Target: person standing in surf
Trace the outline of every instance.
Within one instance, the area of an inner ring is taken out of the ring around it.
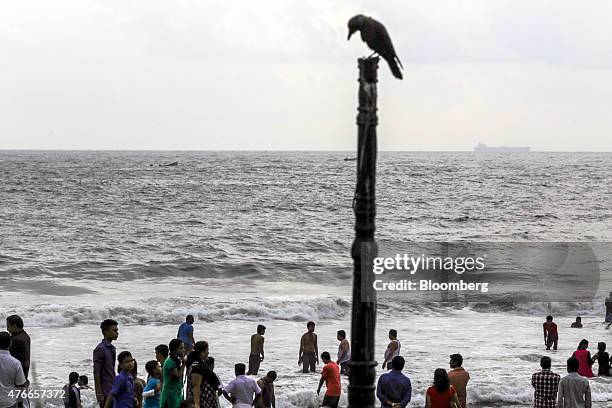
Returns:
[[[571,356],[567,361],[567,369],[568,375],[562,378],[559,383],[556,408],[591,408],[592,404],[590,384],[588,379],[579,375],[578,371],[579,367],[579,363],[577,359]]]
[[[274,371],[269,371],[266,376],[257,381],[257,383],[261,390],[260,398],[258,398],[254,408],[276,408],[275,397],[274,384],[273,384],[277,377],[277,373]]]
[[[0,332],[0,391],[0,406],[13,408],[17,406],[18,398],[10,395],[9,390],[14,390],[18,392],[26,391],[29,383],[25,377],[21,363],[14,357],[10,354],[9,349],[11,341],[11,336],[9,332]]]
[[[264,361],[264,352],[263,348],[264,344],[264,337],[266,327],[262,325],[257,325],[257,332],[251,336],[251,349],[249,357],[249,367],[246,375],[257,375],[260,367],[260,363]]]
[[[116,350],[111,341],[117,340],[118,336],[118,325],[117,321],[110,319],[106,319],[100,325],[101,330],[104,337],[102,341],[96,347],[93,352],[94,382],[96,398],[101,408],[105,406],[106,399],[109,397],[115,377],[115,370]]]
[[[114,379],[111,391],[106,400],[105,404],[105,408],[132,408],[138,406],[135,394],[134,378],[132,374],[134,367],[134,361],[130,351],[122,351],[117,358],[119,365],[118,369],[119,373]]]
[[[169,354],[169,350],[168,345],[164,344],[159,344],[159,345],[155,347],[155,358],[159,363],[162,367],[164,363]]]
[[[168,345],[164,344],[159,344],[159,345],[155,347],[155,358],[158,362],[161,368],[163,369],[163,365],[169,354],[169,350]],[[163,387],[163,376],[160,376],[160,383]]]
[[[610,322],[608,323],[612,324],[612,293],[611,291],[609,295],[605,300],[605,307],[606,309],[605,322]],[[610,327],[609,324],[608,327]]]
[[[449,381],[454,387],[457,392],[458,397],[461,404],[461,408],[467,408],[467,394],[466,390],[470,377],[469,373],[462,367],[463,357],[459,354],[451,354],[450,357],[449,365],[451,369],[448,373]]]
[[[122,351],[117,357],[117,361],[119,364],[119,374],[115,377],[111,391],[106,400],[105,408],[131,408],[138,407],[138,403],[136,399],[136,391],[134,385],[134,377],[132,373],[134,369],[134,360],[131,353],[128,351]]]
[[[546,317],[546,322],[543,323],[544,343],[546,347],[546,350],[550,350],[551,346],[553,346],[553,350],[557,350],[558,340],[558,329],[556,323],[553,323],[553,317],[550,315]]]
[[[235,374],[236,378],[223,388],[223,396],[231,403],[233,408],[250,408],[254,406],[261,393],[261,390],[254,379],[245,375],[246,368],[244,364],[240,363],[235,364]]]
[[[163,366],[162,373],[163,382],[160,403],[161,408],[179,408],[183,397],[183,376],[185,365],[183,360],[184,356],[184,345],[180,339],[172,339],[169,344],[169,356],[165,361]]]
[[[145,370],[147,371],[148,375],[147,383],[143,391],[143,408],[160,408],[161,379],[161,368],[157,360],[150,360],[145,365]]]
[[[412,394],[412,387],[410,379],[402,373],[405,363],[404,357],[397,356],[393,358],[390,364],[392,368],[389,372],[382,374],[379,378],[376,389],[376,393],[377,397],[381,403],[381,407],[405,408],[411,400]]]
[[[433,385],[426,390],[426,408],[441,408],[456,407],[460,406],[460,402],[456,390],[450,383],[446,370],[442,368],[437,368],[434,373],[434,378]]]
[[[185,355],[192,351],[195,343],[193,332],[194,331],[193,327],[194,319],[193,315],[186,315],[186,321],[182,323],[179,327],[177,334],[177,338],[181,340],[184,346],[185,350]]]
[[[30,350],[31,344],[30,337],[24,329],[24,323],[20,316],[16,315],[10,315],[6,320],[7,331],[11,334],[11,345],[9,349],[10,354],[22,364],[24,374],[27,381],[30,365]],[[19,399],[17,408],[22,408],[25,406],[29,406],[28,400]]]
[[[133,368],[131,372],[132,376],[134,380],[134,391],[135,397],[137,401],[137,408],[142,408],[143,404],[143,395],[144,387],[146,386],[146,382],[142,379],[138,377],[137,365],[137,361],[135,359],[133,362]]]
[[[351,357],[350,350],[350,346],[349,342],[346,338],[346,334],[344,330],[339,330],[337,333],[337,339],[340,343],[338,348],[337,363],[339,365],[341,374],[348,375],[348,363]]]
[[[314,372],[319,362],[318,357],[318,351],[317,336],[314,332],[315,328],[315,323],[310,320],[307,324],[307,332],[301,337],[298,361],[298,365],[303,364],[303,373]]]
[[[532,374],[532,378],[531,382],[534,389],[534,408],[555,408],[556,404],[558,388],[560,380],[560,375],[551,371],[552,360],[547,356],[543,356],[540,361],[541,371]]]
[[[220,383],[217,376],[214,373],[210,363],[214,364],[214,359],[209,358],[209,344],[205,341],[199,341],[195,343],[194,350],[188,355],[186,364],[187,370],[187,385],[186,389],[187,393],[186,399],[194,402],[195,408],[218,408],[218,392]]]
[[[389,335],[390,342],[388,345],[384,355],[384,361],[382,367],[383,370],[388,369],[392,369],[390,364],[393,358],[400,355],[401,344],[397,337],[397,332],[394,328],[389,331]]]
[[[318,395],[324,383],[326,386],[326,392],[322,402],[321,407],[337,408],[341,393],[340,369],[336,363],[332,361],[329,352],[325,351],[320,355],[324,364],[325,364],[321,372],[321,376],[316,394]]]
[[[69,380],[67,384],[63,388],[64,397],[63,400],[64,404],[64,408],[82,408],[81,402],[80,389],[77,385],[79,378],[79,374],[75,372],[71,372],[69,375]]]
[[[6,320],[7,331],[11,334],[11,345],[9,349],[10,354],[21,363],[25,377],[28,378],[30,363],[30,337],[24,329],[24,323],[20,316],[16,315],[10,315]]]
[[[598,376],[610,376],[610,360],[611,362],[610,356],[606,351],[606,342],[598,342],[598,352],[592,357],[592,361],[598,361]]]

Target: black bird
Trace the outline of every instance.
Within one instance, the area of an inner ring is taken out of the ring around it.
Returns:
[[[399,79],[403,78],[402,74],[399,67],[404,68],[396,54],[389,35],[383,24],[370,17],[359,14],[351,18],[348,23],[349,32],[348,37],[349,41],[355,31],[360,31],[362,40],[368,45],[368,47],[387,61],[394,76]]]

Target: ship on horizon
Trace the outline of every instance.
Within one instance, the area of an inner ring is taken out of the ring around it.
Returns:
[[[478,143],[478,145],[474,149],[475,152],[485,152],[508,153],[521,153],[530,152],[531,148],[528,146],[518,146],[514,147],[504,146],[488,146],[482,143]]]

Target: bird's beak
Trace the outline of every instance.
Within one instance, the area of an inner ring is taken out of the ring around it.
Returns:
[[[347,40],[350,40],[351,37],[356,30],[352,29],[349,29],[348,37]]]

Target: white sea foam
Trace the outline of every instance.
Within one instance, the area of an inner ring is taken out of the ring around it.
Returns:
[[[178,298],[164,299],[158,298],[142,299],[138,301],[126,302],[131,306],[107,305],[88,305],[76,306],[68,304],[4,305],[0,307],[0,316],[18,313],[26,319],[28,326],[51,327],[62,327],[83,324],[96,324],[109,317],[128,325],[168,324],[183,320],[185,315],[194,314],[198,320],[210,322],[217,321],[237,320],[258,321],[277,320],[300,321],[337,319],[345,317],[350,308],[350,304],[346,298],[325,296],[291,301],[286,298],[245,298],[238,301],[230,300],[191,298],[182,299]]]
[[[276,399],[277,405],[278,407],[291,408],[318,408],[321,401],[315,391],[309,390],[299,391],[291,392],[287,394],[283,395]]]
[[[530,316],[493,312],[476,312],[465,308],[452,310],[432,316],[392,308],[378,317],[376,338],[376,358],[379,363],[376,373],[381,374],[380,365],[388,340],[386,335],[389,328],[397,328],[402,346],[401,353],[406,359],[405,372],[413,383],[413,401],[410,407],[423,407],[425,390],[431,385],[435,368],[448,368],[448,354],[459,352],[464,356],[464,367],[470,372],[471,378],[468,388],[468,400],[476,406],[527,406],[532,403],[533,391],[530,382],[531,374],[539,370],[539,360],[543,354],[553,359],[553,371],[565,376],[565,362],[583,337],[591,340],[591,352],[598,340],[610,343],[611,331],[606,331],[596,316],[583,316],[584,329],[569,329],[572,317],[558,317],[560,340],[558,351],[544,351],[541,325],[545,316]],[[305,321],[229,319],[206,321],[195,318],[195,339],[206,339],[216,360],[216,370],[224,384],[233,378],[233,365],[237,362],[245,362],[249,353],[249,337],[258,322],[266,325],[266,358],[262,365],[260,375],[269,370],[276,370],[279,376],[276,386],[279,408],[305,408],[317,406],[316,388],[319,378],[318,374],[301,374],[296,361],[300,335],[305,331]],[[41,386],[53,387],[62,384],[71,370],[91,375],[91,351],[100,338],[97,322],[80,323],[67,327],[29,327]],[[142,324],[120,322],[120,337],[116,343],[117,351],[130,350],[140,364],[152,358],[154,345],[167,342],[175,335],[180,315],[173,324]],[[327,350],[334,354],[337,349],[336,330],[345,329],[350,339],[350,325],[348,313],[340,317],[317,320],[316,332],[319,337],[319,351]],[[593,399],[602,403],[612,400],[612,379],[597,378],[591,380]],[[343,392],[347,392],[347,379],[343,377]],[[58,360],[57,355],[71,357],[69,362],[62,358]],[[341,400],[341,406],[346,406],[346,393]],[[287,305],[293,302],[285,299],[280,304]],[[65,341],[78,338],[78,342]],[[332,304],[337,300],[331,296]]]
[[[342,319],[350,314],[350,297],[342,296],[251,297],[241,298],[239,302],[232,299],[204,298],[191,296],[183,298],[143,298],[124,301],[119,299],[111,303],[95,302],[91,304],[81,301],[76,304],[68,303],[35,303],[35,298],[24,304],[4,304],[0,306],[0,316],[17,313],[26,317],[29,326],[52,327],[62,327],[83,324],[94,324],[110,317],[127,325],[169,324],[184,319],[185,314],[193,314],[201,321],[245,320],[249,321],[270,320],[302,321],[317,320]],[[438,317],[461,310],[472,310],[483,314],[490,313],[502,313],[510,315],[544,315],[551,314],[555,316],[600,315],[603,320],[604,308],[602,303],[518,303],[506,302],[501,304],[497,302],[486,303],[438,303],[434,302],[416,303],[407,302],[391,303],[379,302],[379,315],[391,315],[408,311],[425,316]]]

